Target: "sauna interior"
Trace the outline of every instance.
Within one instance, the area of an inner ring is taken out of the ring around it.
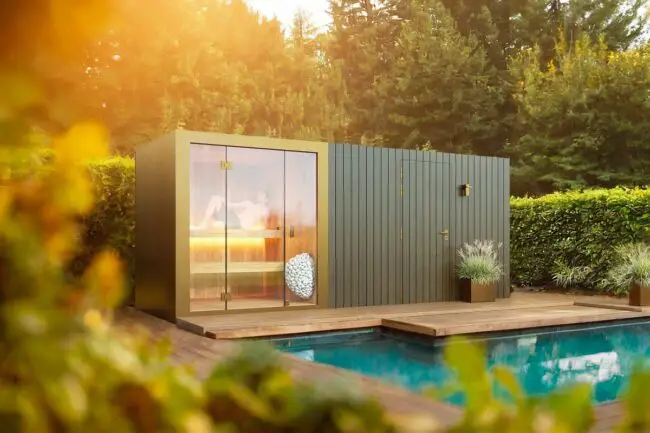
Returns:
[[[203,312],[317,305],[316,271],[317,267],[317,153],[191,143],[190,148],[189,230],[190,234],[190,312]],[[312,290],[299,293],[287,283],[288,262],[299,256],[310,258],[313,262]]]

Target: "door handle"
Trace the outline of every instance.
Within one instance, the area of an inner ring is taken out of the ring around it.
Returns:
[[[295,230],[293,225],[291,225],[289,229],[289,237],[291,237],[291,238],[295,236]]]
[[[444,236],[443,240],[448,240],[449,236],[449,231],[446,229],[440,232],[440,234]]]

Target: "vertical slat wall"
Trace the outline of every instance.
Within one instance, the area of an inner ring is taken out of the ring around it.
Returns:
[[[488,239],[503,243],[500,253],[505,272],[499,287],[499,297],[509,297],[509,200],[510,184],[508,159],[337,144],[331,144],[329,155],[329,199],[330,273],[329,306],[333,308],[458,300],[457,281],[455,270],[458,263],[457,250],[463,243],[478,239]],[[460,186],[465,183],[471,184],[471,196],[460,197]],[[449,230],[449,239],[445,241],[440,233],[444,229]]]

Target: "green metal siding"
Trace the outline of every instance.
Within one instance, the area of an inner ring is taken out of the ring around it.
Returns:
[[[489,239],[503,244],[499,253],[504,265],[504,276],[499,285],[499,297],[509,297],[509,188],[509,159],[371,147],[342,144],[331,144],[329,159],[330,191],[330,218],[329,225],[330,247],[330,307],[344,307],[401,304],[459,300],[455,270],[458,263],[457,249],[464,243],[479,239]],[[471,184],[471,196],[460,197],[460,186],[465,183]],[[440,232],[446,229],[449,233],[447,241]]]

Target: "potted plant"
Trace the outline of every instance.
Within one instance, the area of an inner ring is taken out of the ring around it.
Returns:
[[[642,243],[624,245],[617,248],[617,253],[619,257],[619,263],[614,266],[609,272],[609,279],[614,286],[618,288],[628,288],[629,292],[629,305],[634,306],[650,306],[650,246]]]
[[[496,300],[497,284],[503,273],[503,269],[498,260],[497,250],[501,245],[495,246],[494,241],[484,241],[476,240],[471,244],[465,244],[458,251],[461,261],[458,267],[460,297],[463,302],[492,302]]]

